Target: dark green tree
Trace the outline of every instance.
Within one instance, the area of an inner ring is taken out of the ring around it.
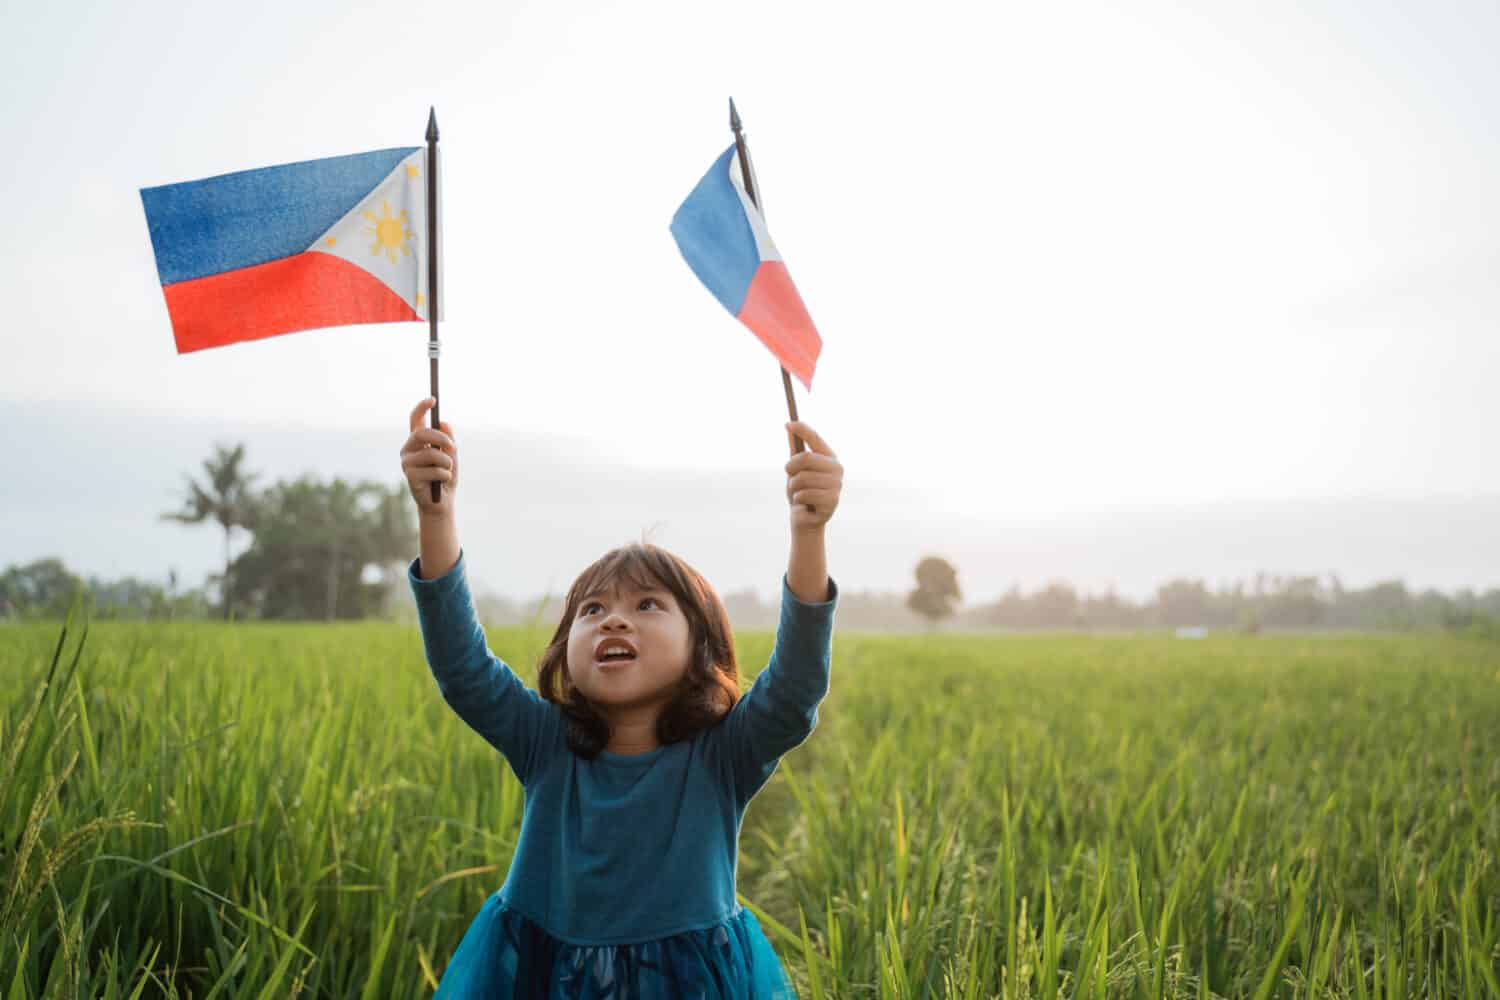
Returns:
[[[944,559],[934,556],[928,556],[919,561],[914,571],[918,586],[908,594],[907,605],[911,610],[928,619],[930,625],[935,626],[939,620],[952,615],[961,598],[956,569]]]
[[[1070,584],[1060,581],[1053,581],[1030,598],[1032,625],[1047,628],[1076,628],[1082,626],[1079,596]]]
[[[1195,626],[1206,626],[1214,623],[1211,617],[1212,594],[1202,580],[1178,578],[1158,587],[1156,595],[1156,605],[1161,624],[1170,627]]]
[[[0,618],[39,617],[61,618],[65,616],[74,597],[84,586],[83,581],[68,570],[58,558],[48,558],[21,565],[9,566],[0,577]]]
[[[234,561],[233,571],[238,593],[263,619],[354,619],[379,615],[385,608],[402,564],[418,548],[417,532],[406,485],[388,489],[370,481],[351,484],[339,478],[328,484],[304,477],[292,483],[280,482],[260,496],[257,528],[251,547]]]
[[[226,619],[230,616],[234,592],[231,575],[230,544],[232,529],[239,527],[253,532],[256,527],[257,514],[256,499],[250,487],[257,474],[245,472],[241,467],[245,454],[245,445],[239,444],[231,449],[216,444],[214,454],[203,462],[207,483],[203,485],[189,476],[187,496],[182,511],[164,513],[161,518],[191,525],[213,519],[224,529],[224,575],[221,581],[223,614]]]

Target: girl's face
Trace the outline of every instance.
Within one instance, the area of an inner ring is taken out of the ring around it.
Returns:
[[[665,706],[673,698],[691,660],[691,629],[683,611],[667,588],[652,586],[642,588],[621,579],[608,591],[588,595],[581,601],[570,626],[566,664],[573,686],[601,711]]]

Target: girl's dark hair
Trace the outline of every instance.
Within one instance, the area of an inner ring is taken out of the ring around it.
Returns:
[[[606,746],[611,733],[607,719],[573,686],[566,666],[570,628],[585,597],[607,590],[621,583],[640,589],[663,588],[671,593],[690,625],[691,658],[676,696],[667,704],[657,720],[656,737],[661,745],[688,739],[722,719],[740,698],[738,667],[730,624],[722,601],[709,583],[693,568],[673,554],[646,542],[614,548],[582,572],[570,587],[561,620],[540,661],[538,689],[543,698],[558,705],[569,720],[568,743],[574,754],[593,760]]]

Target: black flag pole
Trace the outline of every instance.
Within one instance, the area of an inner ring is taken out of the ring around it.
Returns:
[[[438,244],[437,169],[439,132],[435,116],[435,107],[430,107],[430,114],[426,132],[427,154],[427,293],[429,320],[428,354],[430,369],[430,394],[434,400],[431,412],[431,428],[440,429],[439,406],[439,365],[440,345],[438,331],[439,304],[438,299]],[[441,484],[434,480],[431,484],[431,496],[434,503],[441,501]]]
[[[747,143],[742,132],[742,124],[732,96],[729,100],[730,114],[730,126],[734,134],[738,159],[746,191],[751,201],[763,216],[764,212],[759,193],[756,186]],[[798,421],[798,415],[793,387],[788,371],[782,365],[781,370],[782,381],[789,415],[792,421]],[[802,439],[796,434],[792,435],[791,450],[794,455],[804,450],[805,445]]]

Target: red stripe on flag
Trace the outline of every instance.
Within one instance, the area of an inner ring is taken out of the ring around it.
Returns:
[[[787,371],[796,377],[810,390],[815,365],[821,350],[821,339],[783,262],[779,261],[766,261],[761,263],[752,280],[738,316],[776,356]]]
[[[305,252],[287,258],[163,286],[179,354],[313,328],[355,324],[419,320],[417,314],[397,294],[370,273],[338,257],[318,252]]]

